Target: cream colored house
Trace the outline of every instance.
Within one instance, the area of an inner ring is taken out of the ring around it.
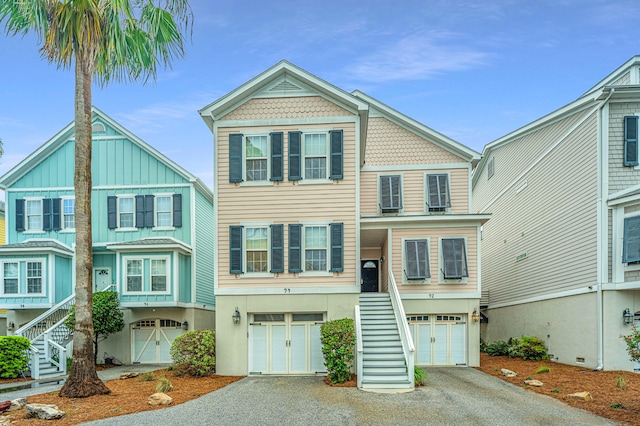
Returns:
[[[324,321],[348,317],[356,319],[358,338],[358,370],[361,387],[407,387],[413,384],[412,365],[479,365],[479,323],[471,321],[478,318],[480,293],[480,227],[490,216],[471,214],[471,173],[479,154],[360,92],[347,93],[284,60],[200,111],[202,117],[213,133],[215,181],[214,187],[215,277],[218,374],[320,374],[325,371],[319,340],[320,326]]]
[[[629,323],[640,318],[640,171],[638,159],[638,118],[640,114],[640,55],[632,58],[575,101],[487,145],[473,177],[473,210],[481,214],[491,213],[492,219],[483,227],[482,274],[484,312],[489,320],[482,337],[489,342],[527,335],[542,337],[555,361],[593,368],[632,370],[635,366],[629,360],[620,334],[629,334]]]

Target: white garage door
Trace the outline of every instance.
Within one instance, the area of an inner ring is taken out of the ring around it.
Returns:
[[[416,349],[415,360],[416,365],[466,365],[466,323],[463,315],[411,315],[407,317]]]
[[[180,322],[164,319],[153,319],[151,320],[142,320],[132,324],[132,355],[133,363],[171,363],[170,348],[174,339],[183,333]]]
[[[313,374],[325,372],[320,340],[320,328],[325,316],[321,313],[313,313],[291,314],[278,313],[274,314],[253,314],[253,320],[250,324],[249,353],[249,374]]]

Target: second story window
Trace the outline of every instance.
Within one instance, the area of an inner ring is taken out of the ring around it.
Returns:
[[[266,134],[249,135],[241,134],[229,134],[229,182],[235,183],[250,182],[257,182],[282,181],[284,172],[283,145],[283,132],[274,132]]]
[[[442,249],[443,267],[444,279],[461,279],[468,276],[465,241],[465,238],[442,238]]]
[[[43,229],[42,216],[42,199],[35,199],[31,200],[26,200],[26,231],[40,231]]]
[[[309,180],[314,181],[339,180],[344,178],[343,130],[331,130],[324,132],[317,131],[306,133],[299,131],[288,133],[289,174],[287,178],[291,181]]]
[[[158,230],[168,230],[175,228],[182,227],[182,194],[178,193],[171,194],[156,194],[109,196],[107,198],[107,223],[109,229],[116,229],[120,228],[127,230],[146,228],[161,228]]]
[[[134,228],[134,197],[122,197],[118,199],[118,222],[120,228]]]
[[[304,143],[303,147],[304,155],[304,179],[327,179],[327,133],[321,133],[319,134],[304,134]]]
[[[379,203],[382,213],[399,212],[402,208],[402,194],[401,175],[383,175],[379,177]]]
[[[32,262],[26,262],[27,280],[27,293],[32,294],[39,294],[43,292],[43,279],[42,262],[38,261]]]
[[[245,136],[245,147],[246,169],[245,173],[247,182],[256,181],[267,181],[268,177],[268,168],[267,163],[268,159],[267,146],[267,135],[263,135],[259,136]]]
[[[19,262],[3,262],[3,294],[19,294]]]
[[[75,229],[75,199],[62,199],[63,207],[63,223],[64,229]]]
[[[163,292],[167,291],[167,259],[151,259],[151,292]]]
[[[304,245],[305,267],[305,271],[327,271],[327,226],[304,226]]]
[[[156,227],[172,227],[172,196],[155,196],[156,204]]]
[[[126,288],[128,292],[142,292],[143,267],[143,263],[142,259],[128,259],[126,262]]]
[[[433,212],[441,212],[446,211],[447,208],[451,207],[449,189],[448,174],[428,174],[426,178],[428,211]]]
[[[417,239],[413,240],[404,240],[405,257],[404,255],[405,266],[404,270],[406,279],[411,280],[424,280],[430,277],[428,250],[429,239]]]
[[[632,217],[624,218],[623,251],[623,263],[635,263],[640,262],[640,216],[636,216]]]
[[[246,235],[246,256],[245,260],[246,270],[247,273],[268,272],[268,227],[248,227],[245,229]]]

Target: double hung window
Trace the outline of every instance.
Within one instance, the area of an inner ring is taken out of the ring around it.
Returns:
[[[3,294],[19,294],[19,262],[3,262]]]
[[[284,272],[284,224],[272,224],[270,225],[230,226],[230,274],[263,274]]]
[[[268,227],[247,227],[245,231],[246,233],[246,255],[245,259],[246,271],[247,273],[268,272]]]
[[[119,197],[118,200],[118,227],[123,228],[134,228],[134,197]]]
[[[107,197],[108,228],[113,229],[122,228],[126,230],[133,228],[169,228],[182,226],[182,194],[178,193],[168,194],[124,195]]]
[[[156,218],[155,227],[172,227],[172,196],[168,195],[163,195],[155,197],[156,205]]]
[[[141,292],[143,288],[143,259],[127,259],[126,264],[126,287],[128,292]]]
[[[43,275],[42,262],[38,261],[30,261],[26,262],[27,284],[27,293],[32,294],[39,294],[43,292]]]
[[[259,136],[246,136],[245,139],[246,177],[246,181],[250,182],[255,181],[268,181],[268,162],[267,139],[267,135],[261,135]]]
[[[43,230],[42,209],[42,199],[26,199],[26,231],[39,231]]]
[[[335,180],[343,179],[343,130],[331,130],[330,131],[288,132],[289,175],[288,179],[293,181],[299,180],[324,181],[328,179]]]
[[[62,200],[63,208],[63,228],[66,230],[75,228],[75,199],[71,198],[66,198]]]
[[[327,226],[304,226],[304,243],[305,271],[327,271]]]
[[[235,134],[229,134],[229,182],[258,182],[279,181],[283,180],[283,132],[273,132],[268,134],[257,134],[253,135]]]
[[[327,133],[318,133],[316,134],[304,134],[304,145],[303,149],[304,157],[304,179],[327,179]]]
[[[167,259],[151,259],[151,292],[165,292],[167,289]]]

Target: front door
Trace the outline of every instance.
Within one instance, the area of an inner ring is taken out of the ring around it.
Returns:
[[[362,267],[361,272],[361,292],[378,292],[378,260],[366,260],[361,263]]]
[[[110,268],[95,268],[94,271],[93,284],[94,282],[94,292],[105,291],[103,290],[109,289],[112,284],[111,276],[111,272]]]

